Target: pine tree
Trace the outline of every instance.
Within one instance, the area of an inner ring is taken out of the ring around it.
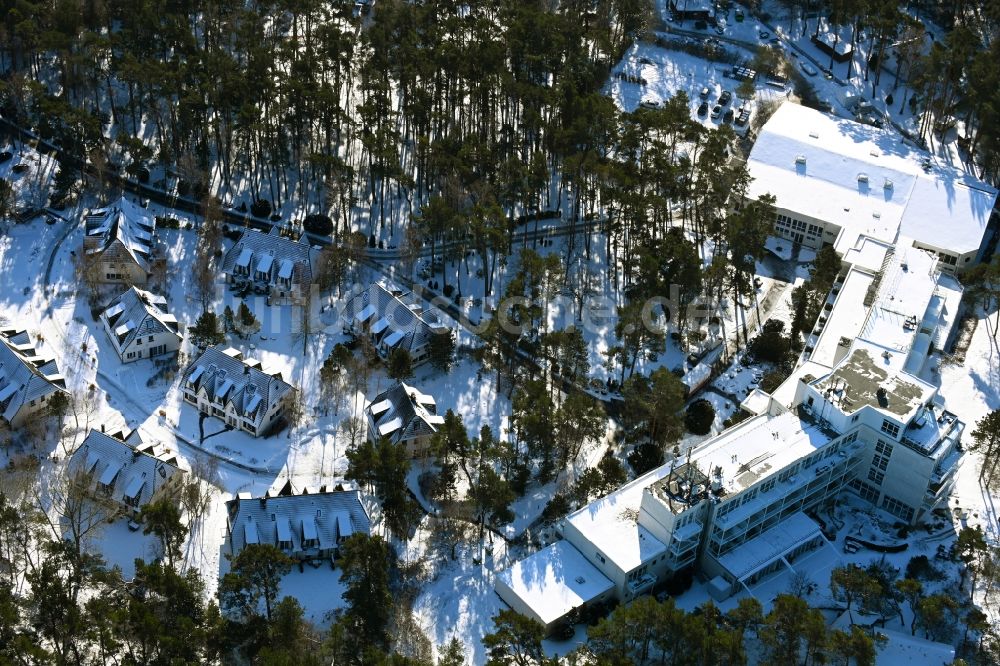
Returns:
[[[281,578],[291,570],[292,560],[274,545],[268,544],[248,544],[231,560],[230,571],[224,575],[219,585],[220,604],[223,609],[238,613],[246,622],[260,617],[260,604],[264,604],[264,618],[270,623],[280,589]]]
[[[173,568],[176,561],[180,559],[184,542],[188,534],[188,527],[182,523],[179,507],[172,498],[162,497],[157,500],[149,503],[142,508],[140,519],[144,523],[143,534],[148,535],[153,533],[159,542],[161,551],[169,567]]]
[[[199,317],[194,326],[188,329],[191,340],[198,348],[202,349],[224,342],[225,337],[219,323],[219,319],[214,312],[204,311]]]

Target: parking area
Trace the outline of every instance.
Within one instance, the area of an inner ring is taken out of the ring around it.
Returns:
[[[730,124],[739,133],[744,133],[761,101],[786,95],[784,87],[772,85],[751,67],[752,56],[748,51],[731,47],[710,36],[701,41],[693,37],[661,36],[656,44],[641,42],[631,47],[614,69],[607,85],[607,92],[621,109],[630,113],[640,108],[656,109],[681,91],[687,95],[692,118],[708,127]],[[725,60],[714,60],[709,57],[719,57]]]

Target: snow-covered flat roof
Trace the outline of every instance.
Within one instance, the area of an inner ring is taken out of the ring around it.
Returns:
[[[847,356],[827,375],[814,381],[813,385],[820,391],[831,390],[840,409],[846,414],[851,414],[866,406],[870,406],[895,419],[907,423],[919,408],[927,402],[935,391],[934,386],[906,372],[904,368],[905,355],[894,353],[872,342],[858,339]]]
[[[998,191],[965,172],[946,164],[936,162],[928,153],[906,145],[896,133],[832,116],[789,102],[783,103],[763,128],[746,163],[753,179],[747,193],[753,198],[766,193],[774,194],[778,208],[835,224],[855,235],[860,233],[892,243],[901,234],[927,245],[960,254],[976,251],[980,247]]]
[[[740,405],[742,409],[754,415],[758,415],[768,411],[770,405],[771,395],[758,388],[756,388],[748,394],[748,395]]]
[[[853,341],[864,325],[869,309],[864,303],[867,292],[875,280],[875,275],[867,271],[851,268],[841,286],[832,310],[828,312],[823,312],[821,316],[826,316],[827,320],[810,356],[810,360],[831,367],[835,361],[835,355],[843,337]]]
[[[843,234],[839,240],[836,248],[843,256],[844,263],[856,267],[866,269],[873,272],[880,270],[886,255],[891,247],[890,243],[862,235],[851,237],[849,243],[847,234]]]
[[[547,625],[611,589],[614,584],[591,564],[567,541],[559,541],[517,562],[507,569],[497,574],[499,593],[504,596],[503,588],[516,596],[531,609]]]
[[[739,580],[754,573],[803,543],[821,534],[820,526],[800,511],[785,518],[773,527],[748,541],[718,559],[720,563],[735,579]]]
[[[922,321],[937,288],[936,259],[925,251],[901,244],[884,270],[878,290],[864,326],[858,336],[884,347],[904,353],[908,352],[918,328],[917,324]],[[913,325],[907,325],[908,319]]]
[[[693,452],[691,459],[706,475],[713,476],[715,471],[721,471],[722,477],[721,482],[728,494],[737,493],[780,471],[789,465],[829,443],[830,437],[817,427],[802,420],[793,412],[785,412],[774,417],[766,414],[749,419],[731,428]]]
[[[668,464],[651,471],[608,495],[593,502],[569,515],[566,520],[579,530],[599,551],[601,555],[612,561],[621,571],[628,572],[665,551],[666,546],[637,522],[645,488],[665,477],[671,471]]]

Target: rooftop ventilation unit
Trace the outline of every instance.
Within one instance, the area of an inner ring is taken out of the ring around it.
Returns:
[[[893,182],[892,180],[887,178],[884,182],[884,189],[890,190],[893,189]]]
[[[796,164],[803,165],[807,164],[806,163],[806,156],[801,154],[800,154],[796,156],[795,160]]]
[[[864,173],[859,173],[857,177],[857,182],[867,184],[869,180],[868,174]]]
[[[873,218],[878,219],[880,219],[881,215],[880,212],[876,211],[875,210],[872,214]]]
[[[809,132],[809,136],[814,139],[818,139],[819,138],[819,134],[817,131],[813,130]]]
[[[879,157],[880,155],[879,151],[875,149],[873,149],[870,151],[870,155],[874,157]]]

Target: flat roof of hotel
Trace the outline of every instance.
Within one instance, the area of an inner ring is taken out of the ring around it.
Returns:
[[[612,588],[614,584],[583,557],[579,551],[566,541],[559,541],[517,562],[509,568],[497,574],[497,578],[540,617],[545,624],[549,624]]]
[[[901,234],[927,245],[960,254],[979,250],[997,195],[997,190],[963,171],[935,160],[930,154],[904,143],[897,134],[826,114],[786,101],[763,127],[746,164],[753,179],[747,192],[752,198],[767,193],[775,195],[777,207],[840,226],[855,238],[859,233],[891,243]]]
[[[592,502],[568,516],[566,520],[579,530],[601,553],[623,571],[628,572],[653,557],[666,550],[666,546],[637,522],[641,506],[643,490],[667,475],[671,467],[667,464],[650,471],[608,495]]]
[[[817,426],[803,421],[794,412],[786,412],[776,416],[764,415],[750,419],[725,432],[702,448],[695,451],[692,459],[711,477],[721,470],[723,487],[730,494],[739,492],[770,476],[827,444],[832,439]]]
[[[901,365],[905,358],[868,341],[858,340],[850,353],[831,373],[815,381],[814,385],[821,391],[829,390],[832,399],[845,414],[851,414],[866,406],[871,406],[896,419],[907,423],[917,409],[928,400],[935,390],[933,386],[906,372]]]

